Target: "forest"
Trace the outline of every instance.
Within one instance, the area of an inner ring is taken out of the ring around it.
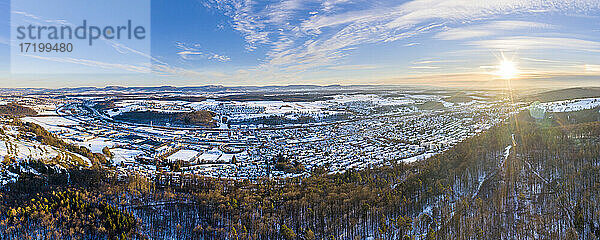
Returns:
[[[67,173],[47,170],[40,176],[23,173],[19,181],[4,188],[0,194],[0,239],[12,239],[16,236],[29,236],[45,239],[273,239],[579,239],[587,240],[600,238],[600,208],[598,204],[600,183],[600,122],[587,117],[576,118],[577,113],[567,119],[591,120],[580,122],[532,119],[525,110],[501,124],[462,142],[449,150],[425,160],[409,164],[391,159],[385,166],[358,171],[350,170],[343,173],[329,174],[323,169],[313,169],[310,176],[282,179],[230,180],[184,175],[179,179],[164,173],[153,179],[135,175],[120,179],[107,167],[96,165],[91,169],[71,168]],[[274,159],[282,168],[289,167],[284,159]]]
[[[199,111],[187,112],[177,112],[173,113],[150,111],[145,111],[125,112],[113,117],[116,120],[128,122],[147,124],[164,125],[193,126],[216,127],[218,123],[212,118],[215,117],[215,113],[203,110],[197,110]]]
[[[10,103],[6,104],[3,104],[5,105],[0,104],[0,115],[5,116],[15,116],[20,117],[29,116],[33,116],[37,115],[37,112],[31,108],[14,103]]]

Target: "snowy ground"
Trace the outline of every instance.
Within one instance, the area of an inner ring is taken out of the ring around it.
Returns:
[[[588,98],[586,99],[568,100],[564,101],[560,101],[547,103],[542,103],[538,105],[548,112],[570,112],[596,108],[596,107],[600,106],[600,98]]]
[[[372,94],[367,94],[363,95],[338,95],[334,97],[334,100],[329,101],[332,102],[339,103],[358,102],[356,101],[370,102],[377,105],[386,106],[390,106],[394,105],[398,106],[403,105],[413,104],[416,102],[412,99],[408,98],[387,98]]]
[[[213,162],[222,159],[220,159],[223,154],[223,152],[222,152],[216,148],[213,149],[205,152],[197,158],[201,162]]]
[[[112,161],[114,165],[117,165],[129,163],[134,163],[135,161],[135,157],[139,155],[143,154],[143,151],[138,150],[124,149],[120,148],[116,148],[110,150],[113,155]]]
[[[419,155],[418,155],[404,159],[400,160],[403,162],[409,163],[417,161],[422,160],[429,158],[437,153],[424,153]]]
[[[43,127],[47,130],[52,132],[65,131],[71,131],[64,127],[65,126],[74,126],[78,125],[78,123],[74,121],[61,117],[55,116],[57,117],[27,117],[21,118],[22,121],[27,122],[31,122],[39,125]]]
[[[167,161],[172,162],[181,160],[182,161],[190,161],[196,156],[200,153],[194,150],[179,150],[179,151],[173,154],[167,158]]]
[[[13,158],[18,163],[25,163],[33,160],[46,161],[54,159],[58,157],[60,163],[75,164],[69,161],[72,159],[64,152],[60,152],[56,149],[50,146],[42,144],[38,142],[31,142],[22,140],[18,140],[10,136],[3,136],[4,140],[0,140],[0,159],[5,159],[5,157]],[[8,166],[4,164],[0,164],[0,186],[2,186],[17,180],[19,176],[18,174],[10,172],[7,168]],[[21,172],[28,172],[34,174],[40,174],[30,167],[25,167],[21,166]],[[83,156],[71,153],[76,156],[81,158],[86,166],[91,167],[91,161]],[[63,168],[56,164],[55,168]]]
[[[76,142],[77,145],[86,147],[95,153],[102,153],[102,149],[105,147],[111,148],[117,144],[117,143],[110,140],[106,138],[96,138],[94,139],[82,142]]]
[[[51,147],[39,144],[19,141],[13,139],[8,141],[4,141],[0,140],[0,158],[4,159],[7,155],[15,157],[17,161],[34,160],[50,159],[58,156],[58,152]]]

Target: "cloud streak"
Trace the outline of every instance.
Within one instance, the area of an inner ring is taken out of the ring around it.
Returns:
[[[494,21],[489,23],[466,27],[460,28],[450,28],[442,32],[435,34],[436,38],[444,40],[460,40],[481,37],[485,37],[489,36],[498,35],[511,30],[521,30],[526,29],[530,30],[537,29],[546,29],[553,28],[553,26],[549,24],[540,23],[536,22],[524,21]]]
[[[150,72],[151,68],[150,66],[137,65],[125,64],[120,64],[110,63],[85,59],[66,57],[50,57],[35,55],[25,55],[25,56],[37,59],[57,62],[64,63],[68,63],[82,65],[90,67],[106,69],[118,69],[127,71],[131,72],[144,73]]]
[[[334,70],[340,70],[344,71],[353,70],[367,70],[376,69],[379,67],[372,65],[340,65],[336,66],[332,66],[327,68],[327,69]]]
[[[200,45],[196,44],[189,46],[183,43],[179,42],[175,44],[179,50],[177,53],[182,59],[187,60],[195,60],[199,58],[211,60],[215,60],[221,62],[227,62],[231,60],[231,58],[225,55],[222,55],[211,52],[206,52],[200,49]]]
[[[528,50],[551,49],[571,50],[576,51],[600,53],[600,42],[573,38],[553,37],[542,37],[520,36],[515,37],[503,37],[496,39],[472,41],[465,43],[468,45],[484,49],[492,49],[498,51],[507,51]]]

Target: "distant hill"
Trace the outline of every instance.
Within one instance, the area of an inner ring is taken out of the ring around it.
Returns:
[[[416,107],[422,110],[438,110],[445,109],[445,106],[440,102],[431,101],[421,104],[417,104]]]
[[[463,93],[458,93],[444,99],[444,101],[450,102],[453,103],[460,103],[469,102],[473,100],[473,98]]]
[[[600,87],[579,87],[577,88],[571,88],[551,91],[539,93],[522,97],[520,100],[523,101],[532,101],[549,102],[581,98],[585,98],[600,97]]]
[[[113,119],[121,121],[143,124],[165,125],[186,126],[193,126],[216,127],[217,123],[212,119],[215,117],[215,113],[203,110],[191,112],[177,112],[173,113],[150,111],[143,111],[125,112],[113,117]]]
[[[29,116],[33,116],[38,115],[36,111],[28,107],[22,106],[18,104],[13,103],[9,103],[5,105],[0,105],[0,115],[5,116],[12,116],[16,117]]]

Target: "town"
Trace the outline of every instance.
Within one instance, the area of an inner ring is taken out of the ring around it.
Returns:
[[[60,96],[35,93],[19,94],[3,97],[3,104],[17,104],[35,110],[36,114],[21,117],[20,121],[35,123],[61,139],[88,149],[94,153],[102,153],[108,156],[108,165],[123,177],[133,174],[154,178],[159,173],[177,177],[183,174],[220,178],[242,179],[295,177],[308,174],[317,167],[333,173],[425,159],[448,149],[458,143],[503,121],[515,111],[515,107],[503,93],[478,91],[459,93],[425,90],[403,90],[399,91],[366,92],[361,91],[317,92],[309,97],[296,91],[278,93],[279,97],[255,97],[256,93],[198,93],[195,98],[184,98],[178,94],[168,96],[139,93],[128,94],[126,98],[119,94],[91,94],[87,92]],[[13,155],[18,159],[29,159],[33,157],[27,146],[36,146],[41,144],[21,139],[23,149],[15,153],[6,148],[4,156]],[[202,122],[189,122],[189,115],[203,116]],[[58,149],[37,154],[42,159],[47,152],[58,154]],[[89,166],[90,160],[80,156]],[[6,123],[4,129],[11,130]]]

